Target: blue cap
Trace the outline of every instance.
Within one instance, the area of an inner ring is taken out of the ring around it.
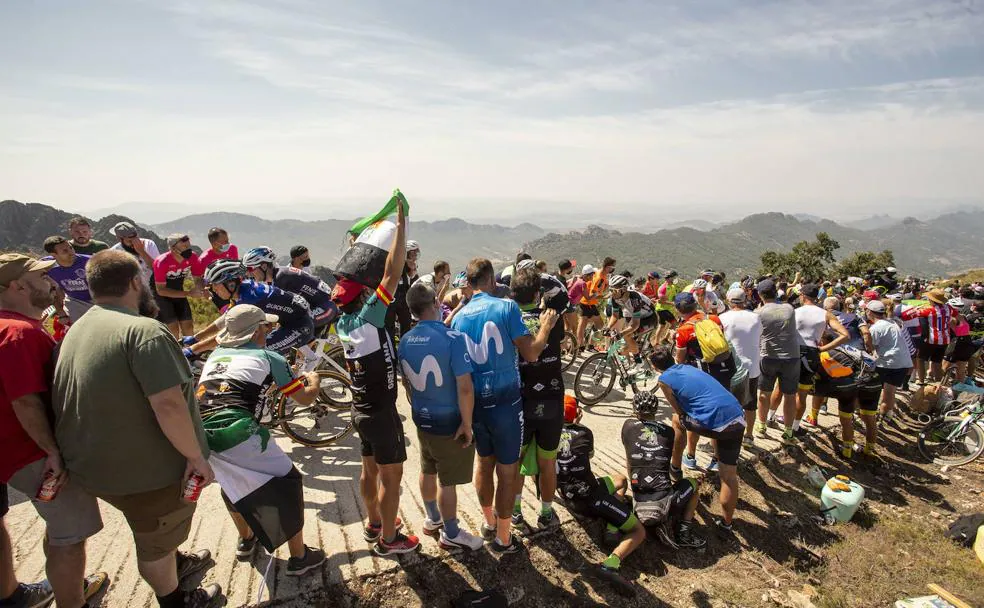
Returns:
[[[674,299],[674,304],[677,308],[681,308],[690,305],[696,305],[696,300],[692,294],[688,292],[683,292],[676,295]]]

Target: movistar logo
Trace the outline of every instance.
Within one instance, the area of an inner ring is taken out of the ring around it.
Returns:
[[[401,366],[405,376],[415,391],[422,392],[426,390],[428,377],[430,375],[434,375],[434,383],[435,387],[439,387],[443,386],[443,375],[439,364],[435,356],[428,353],[421,362],[421,368],[418,372],[414,370],[406,359],[401,361]]]
[[[497,355],[502,355],[504,348],[503,339],[497,326],[491,321],[486,321],[483,327],[480,341],[477,345],[468,334],[464,334],[466,341],[466,347],[469,354],[474,362],[480,365],[485,364],[489,359],[489,341],[494,342]]]

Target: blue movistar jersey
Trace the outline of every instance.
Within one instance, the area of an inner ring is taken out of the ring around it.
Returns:
[[[326,283],[317,277],[295,268],[287,266],[275,268],[273,284],[284,291],[297,294],[303,297],[309,304],[316,328],[334,321],[338,315],[338,308],[331,299],[331,287]]]
[[[478,293],[457,313],[451,326],[464,335],[469,356],[472,360],[475,397],[476,418],[480,417],[482,411],[501,407],[509,409],[522,409],[518,363],[518,354],[513,341],[518,338],[529,334],[516,301],[497,298],[484,293]]]
[[[278,315],[281,328],[286,328],[298,326],[308,326],[313,322],[310,308],[306,300],[298,294],[284,291],[278,287],[250,280],[244,280],[239,287],[237,303],[255,305],[269,314]]]
[[[458,403],[456,378],[474,371],[464,337],[459,331],[448,328],[440,321],[420,321],[411,331],[401,337],[398,356],[403,374],[410,387],[410,399],[413,420],[420,430],[432,434],[446,436],[453,435],[462,422]]]

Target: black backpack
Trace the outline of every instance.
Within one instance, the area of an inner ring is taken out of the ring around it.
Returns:
[[[501,593],[495,590],[489,591],[479,591],[469,590],[461,594],[458,598],[453,601],[452,608],[508,608],[508,602],[505,596]]]
[[[976,513],[959,517],[950,525],[946,536],[961,545],[970,548],[974,543],[980,526],[984,525],[984,513]]]

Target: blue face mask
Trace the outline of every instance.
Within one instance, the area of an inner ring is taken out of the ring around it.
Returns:
[[[219,249],[220,252],[223,253],[227,252],[231,248],[231,244],[227,243],[228,244],[221,245]]]

